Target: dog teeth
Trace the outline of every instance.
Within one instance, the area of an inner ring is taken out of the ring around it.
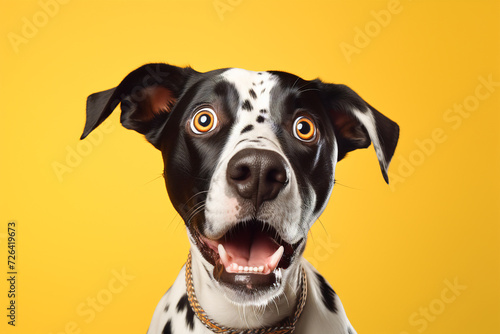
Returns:
[[[277,251],[273,254],[269,260],[268,265],[268,266],[271,271],[275,269],[277,266],[284,252],[284,247],[282,246],[280,246]]]
[[[227,272],[240,273],[260,273],[264,272],[265,268],[265,266],[239,266],[239,265],[235,263],[231,263],[230,265],[226,267]]]
[[[267,274],[273,271],[277,266],[284,252],[284,247],[280,246],[272,256],[268,260],[266,264],[258,266],[245,266],[239,265],[235,262],[231,262],[233,261],[227,252],[222,244],[218,244],[218,252],[222,263],[225,267],[227,272],[234,273],[265,273]]]
[[[228,255],[223,245],[221,244],[218,245],[218,250],[220,258],[221,258],[222,262],[227,264],[230,263],[230,260]]]

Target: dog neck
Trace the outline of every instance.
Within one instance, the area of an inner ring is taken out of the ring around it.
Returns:
[[[260,305],[250,304],[240,304],[230,301],[223,293],[218,283],[213,279],[211,274],[204,266],[204,261],[201,255],[195,247],[192,247],[192,280],[195,293],[199,303],[209,318],[218,324],[228,327],[241,329],[250,328],[259,328],[272,326],[293,315],[296,309],[301,289],[300,272],[300,266],[289,267],[291,277],[287,281],[281,294],[271,299],[265,304]]]

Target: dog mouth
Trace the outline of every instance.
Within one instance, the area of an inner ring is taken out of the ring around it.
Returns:
[[[210,239],[199,233],[195,233],[197,245],[205,259],[214,266],[213,277],[221,283],[231,288],[239,290],[249,290],[276,287],[281,283],[281,269],[286,269],[290,266],[295,252],[302,240],[292,245],[284,241],[272,226],[259,220],[253,220],[239,223],[226,232],[222,237],[216,240]]]

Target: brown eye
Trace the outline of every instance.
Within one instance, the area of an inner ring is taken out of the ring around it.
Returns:
[[[299,116],[295,121],[293,126],[294,136],[298,139],[305,142],[310,142],[314,140],[316,136],[316,127],[312,120],[304,116]]]
[[[217,117],[215,111],[209,108],[203,108],[196,113],[191,120],[190,126],[192,131],[196,134],[202,134],[207,133],[213,130],[217,125]]]

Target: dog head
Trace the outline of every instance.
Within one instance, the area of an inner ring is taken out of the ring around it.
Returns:
[[[283,284],[298,267],[298,260],[304,250],[308,231],[326,206],[334,183],[335,165],[350,151],[373,144],[384,178],[388,182],[387,169],[397,143],[399,132],[398,126],[373,108],[347,86],[323,83],[319,80],[307,81],[286,72],[253,72],[240,69],[224,69],[203,73],[164,64],[147,64],[133,71],[116,88],[90,95],[87,101],[87,119],[82,139],[100,124],[121,103],[121,121],[123,126],[143,134],[163,155],[165,180],[170,199],[186,224],[193,254],[200,261],[226,297],[237,303],[256,303],[269,299],[283,291]]]

